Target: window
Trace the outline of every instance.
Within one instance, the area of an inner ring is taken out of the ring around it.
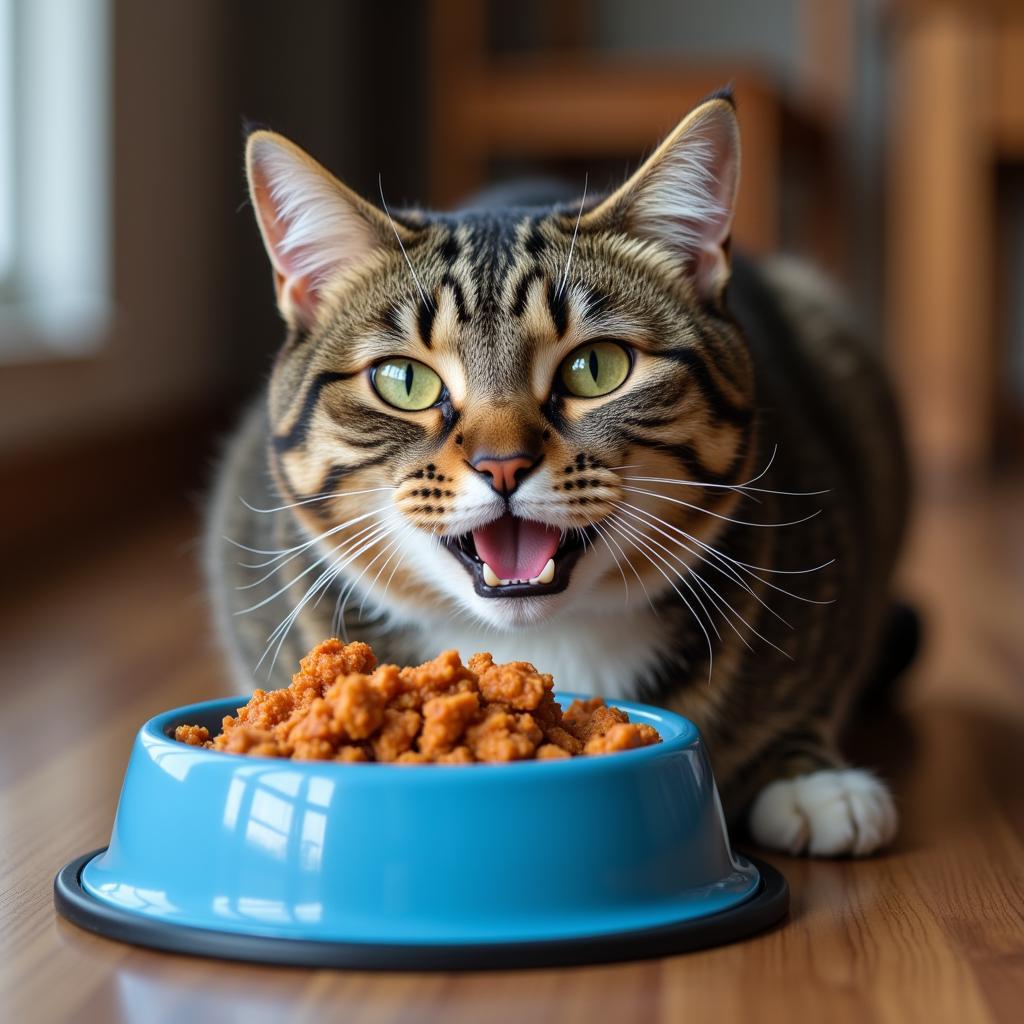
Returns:
[[[106,333],[110,315],[109,35],[108,0],[0,0],[0,358],[9,360],[86,352],[96,346]]]
[[[14,51],[13,28],[13,0],[0,0],[0,287],[9,283],[13,264],[14,244],[14,225],[13,180],[12,167],[14,151],[13,140],[13,105],[14,81],[12,56]]]

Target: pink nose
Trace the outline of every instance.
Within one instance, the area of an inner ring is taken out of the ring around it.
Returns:
[[[520,482],[535,465],[537,461],[521,456],[514,456],[506,458],[487,458],[479,459],[473,462],[473,468],[479,472],[488,476],[492,487],[496,491],[504,495],[508,495],[515,491]]]

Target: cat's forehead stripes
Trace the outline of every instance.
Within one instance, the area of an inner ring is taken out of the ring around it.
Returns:
[[[457,260],[462,250],[462,243],[458,237],[457,231],[449,230],[444,236],[437,250],[438,256],[445,264],[449,266]]]

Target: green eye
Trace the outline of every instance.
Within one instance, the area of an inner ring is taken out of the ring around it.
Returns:
[[[620,386],[629,374],[631,362],[628,352],[621,344],[609,341],[597,341],[580,346],[562,361],[559,370],[559,375],[564,388],[572,395],[585,398],[594,398],[610,393]]]
[[[415,360],[400,358],[386,360],[375,367],[372,373],[372,382],[376,391],[385,402],[397,408],[408,411],[420,411],[435,405],[444,389],[441,379],[431,368]]]

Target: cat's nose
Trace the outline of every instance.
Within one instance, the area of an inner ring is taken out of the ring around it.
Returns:
[[[485,456],[474,459],[471,464],[477,472],[488,477],[491,487],[500,494],[507,496],[512,494],[527,475],[537,464],[540,460],[521,455],[509,456],[511,457],[497,458]]]

